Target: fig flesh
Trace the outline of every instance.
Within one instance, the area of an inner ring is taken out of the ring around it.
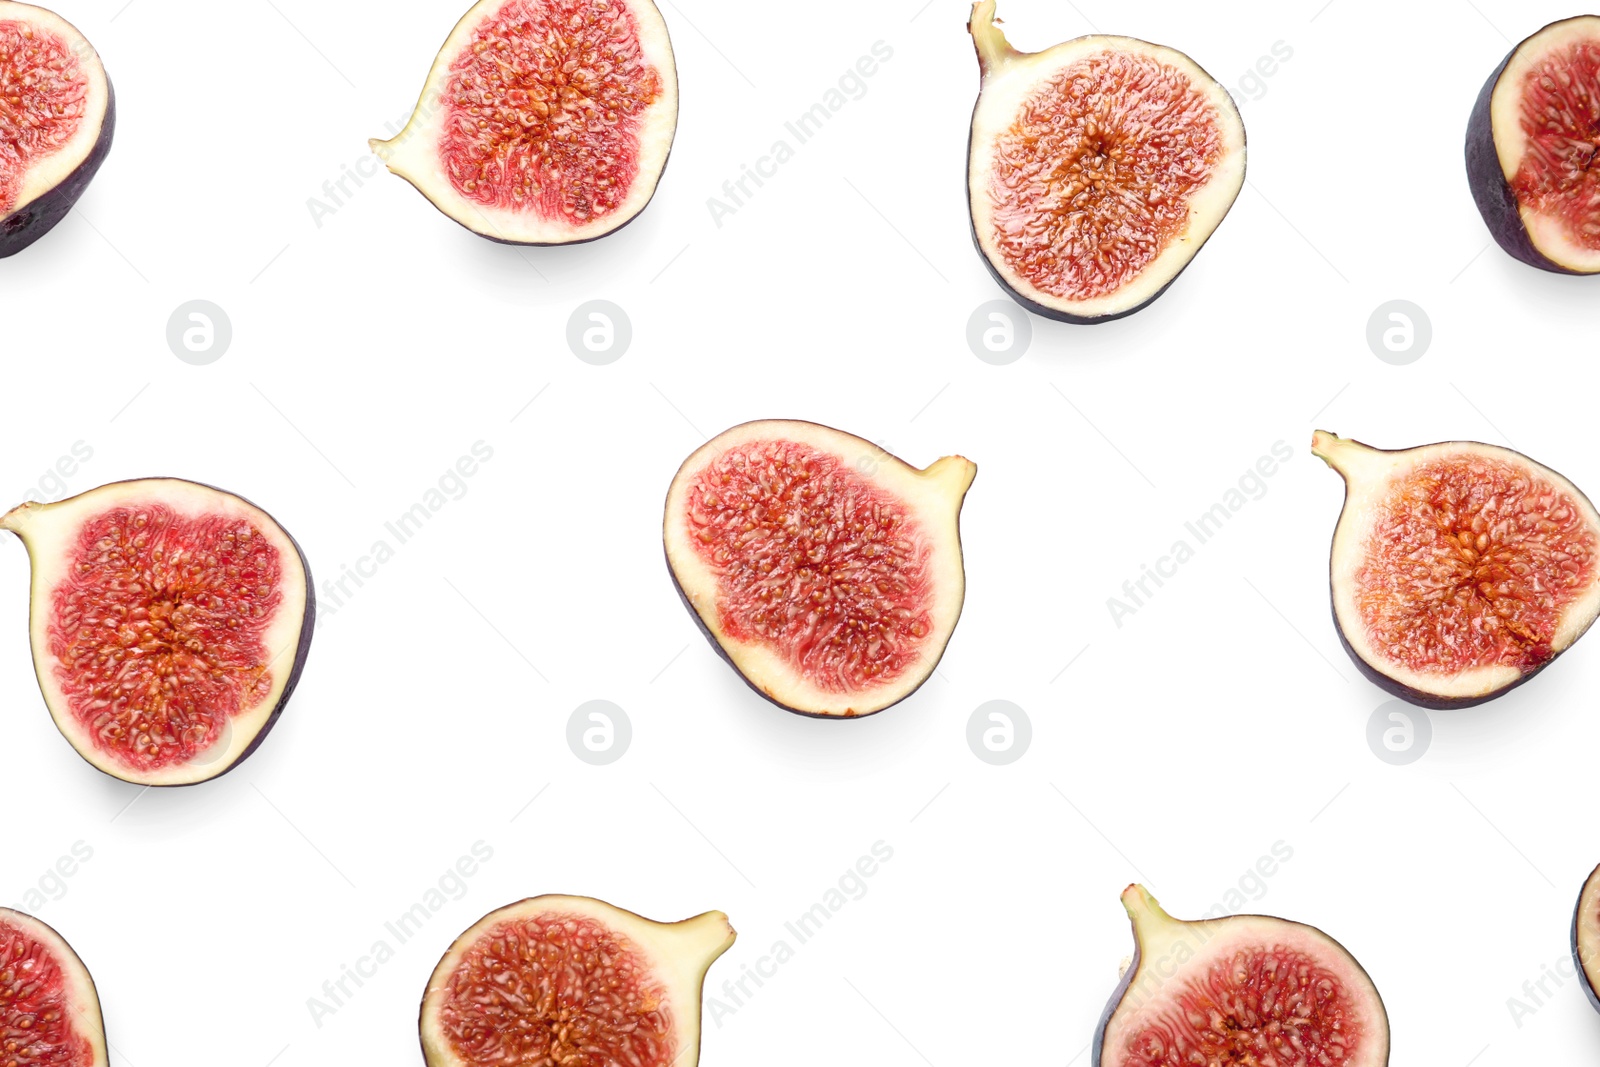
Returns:
[[[490,913],[461,935],[450,947],[430,977],[419,1014],[421,1042],[428,1067],[497,1067],[508,1064],[558,1064],[564,1067],[695,1067],[699,1059],[702,986],[708,967],[732,945],[736,936],[723,912],[710,912],[673,924],[658,923],[591,898],[549,895],[518,902]]]
[[[969,24],[981,68],[981,87],[970,129],[968,187],[972,236],[991,273],[1012,298],[1038,314],[1073,323],[1105,322],[1134,313],[1157,298],[1189,263],[1225,217],[1243,185],[1246,161],[1245,128],[1230,94],[1191,59],[1177,50],[1126,37],[1092,34],[1032,54],[1014,50],[995,22],[996,0],[975,3]]]
[[[1389,1057],[1389,1024],[1382,1000],[1364,969],[1339,943],[1314,927],[1269,916],[1245,915],[1189,922],[1172,919],[1141,885],[1127,888],[1121,898],[1134,928],[1135,954],[1100,1021],[1093,1044],[1093,1067],[1186,1067],[1191,1064],[1271,1064],[1275,1067],[1385,1067]]]
[[[30,5],[0,0],[0,259],[14,255],[41,238],[67,215],[91,182],[109,152],[115,124],[115,108],[112,88],[98,54],[78,30],[52,11]]]
[[[1586,880],[1576,905],[1571,938],[1573,959],[1588,1001],[1596,1011],[1600,1011],[1600,867],[1597,867]]]
[[[753,689],[787,710],[820,717],[855,717],[875,713],[909,696],[932,674],[959,619],[965,586],[959,528],[960,507],[977,470],[966,458],[950,455],[919,471],[864,439],[813,423],[770,419],[736,426],[707,442],[684,462],[668,490],[664,523],[666,558],[680,594],[713,645]]]
[[[106,1038],[99,997],[90,973],[76,953],[55,930],[29,915],[0,907],[0,1033],[4,1039],[5,1063],[9,1066],[50,1065],[54,1067],[105,1067],[108,1063]]]
[[[1347,652],[1365,676],[1394,696],[1426,707],[1463,707],[1485,702],[1530,679],[1581,637],[1600,612],[1600,516],[1585,495],[1563,476],[1509,449],[1473,442],[1448,442],[1389,452],[1318,430],[1311,449],[1346,480],[1346,498],[1331,544],[1330,580],[1333,617]]]
[[[1600,273],[1600,137],[1595,101],[1600,94],[1600,16],[1584,15],[1550,24],[1514,47],[1484,84],[1470,117],[1465,146],[1466,164],[1472,195],[1495,241],[1514,258],[1543,270],[1569,274]]]
[[[220,776],[251,754],[269,732],[297,684],[312,638],[315,610],[309,570],[296,542],[270,515],[238,496],[194,482],[164,478],[113,483],[55,503],[25,503],[0,517],[0,528],[14,532],[26,545],[32,566],[29,631],[37,680],[56,726],[84,759],[109,775],[140,785],[188,785]]]
[[[435,61],[413,116],[397,137],[369,142],[391,171],[407,180],[443,213],[476,234],[504,243],[531,245],[575,244],[610,234],[636,217],[651,200],[670,153],[677,123],[678,91],[674,57],[666,25],[653,0],[480,0],[456,25]]]

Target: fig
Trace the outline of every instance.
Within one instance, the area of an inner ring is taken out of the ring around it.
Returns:
[[[1228,213],[1244,182],[1246,153],[1244,124],[1229,93],[1189,57],[1173,49],[1126,37],[1097,34],[1081,37],[1036,53],[1017,52],[995,23],[996,0],[981,0],[973,6],[969,27],[980,63],[981,87],[970,127],[968,187],[972,236],[990,272],[1013,299],[1035,313],[1071,323],[1105,322],[1134,313],[1155,300],[1185,268]]]
[[[733,944],[736,935],[723,912],[710,912],[674,924],[658,923],[592,898],[550,895],[523,900],[489,913],[456,939],[432,973],[420,1009],[420,1036],[427,1067],[498,1067],[509,1064],[558,1064],[564,1067],[695,1067],[699,1057],[702,985],[709,966]]]
[[[32,570],[29,631],[37,680],[55,724],[80,755],[99,770],[124,781],[151,786],[188,785],[218,777],[252,754],[273,726],[298,682],[312,638],[315,608],[309,569],[296,542],[270,515],[238,496],[209,486],[168,477],[112,483],[55,503],[27,502],[0,517],[0,528],[16,533],[28,550]]]
[[[110,150],[115,122],[114,97],[110,81],[96,51],[76,28],[53,12],[35,6],[0,0],[0,259],[14,255],[41,238],[67,215],[91,182]]]
[[[1595,102],[1600,90],[1600,16],[1586,15],[1552,23],[1517,45],[1488,77],[1471,111],[1465,143],[1466,168],[1473,198],[1495,241],[1514,258],[1543,270],[1569,274],[1600,273],[1600,168],[1595,167],[1600,149],[1600,116]]]
[[[950,455],[919,471],[864,439],[807,421],[767,420],[734,426],[697,449],[680,467],[667,494],[664,524],[666,560],[683,601],[715,648],[753,689],[786,710],[819,717],[858,717],[881,711],[910,695],[933,673],[959,618],[965,587],[958,514],[977,467],[965,458]]]
[[[1528,680],[1579,639],[1600,612],[1600,575],[1596,575],[1600,517],[1587,497],[1563,476],[1510,449],[1475,442],[1453,441],[1388,452],[1317,430],[1311,450],[1345,479],[1345,502],[1332,539],[1330,581],[1333,617],[1344,647],[1364,676],[1388,692],[1411,703],[1434,708],[1465,707],[1485,702]]]
[[[667,161],[676,130],[678,103],[676,68],[666,24],[653,0],[480,0],[455,26],[431,69],[415,112],[401,132],[390,140],[372,139],[371,150],[444,214],[475,233],[502,243],[537,246],[581,243],[609,234],[635,218],[651,200]]]
[[[5,1063],[10,1067],[57,1064],[61,1067],[106,1067],[108,1062],[106,1037],[99,998],[89,971],[68,943],[54,929],[27,914],[0,907],[0,1033],[4,1038]]]
[[[1572,933],[1572,948],[1573,958],[1587,998],[1596,1011],[1600,1011],[1600,867],[1596,867],[1584,883],[1575,910]]]
[[[1101,1019],[1093,1043],[1093,1067],[1186,1067],[1190,1065],[1246,1064],[1279,1067],[1384,1067],[1389,1061],[1389,1025],[1382,999],[1364,969],[1338,942],[1314,927],[1270,916],[1244,915],[1185,922],[1168,916],[1143,886],[1131,885],[1121,894],[1132,925],[1136,951]]]

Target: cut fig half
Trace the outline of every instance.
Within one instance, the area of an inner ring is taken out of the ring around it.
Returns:
[[[55,13],[36,6],[0,0],[0,259],[14,255],[41,238],[67,215],[93,179],[110,150],[115,122],[113,90],[97,52],[77,29]]]
[[[9,1067],[30,1067],[36,1065],[58,1067],[106,1067],[108,1061],[105,1031],[97,990],[88,969],[67,942],[52,928],[27,914],[0,907],[0,1033],[4,1040],[4,1063]]]
[[[1600,867],[1596,867],[1584,883],[1576,906],[1572,931],[1572,954],[1586,997],[1593,1008],[1600,1013]]]
[[[36,675],[48,709],[61,732],[84,759],[109,775],[138,785],[182,786],[218,777],[250,755],[270,731],[297,684],[312,638],[315,608],[309,569],[295,541],[270,515],[238,496],[198,483],[161,477],[113,483],[56,503],[25,503],[0,517],[0,528],[16,533],[27,547],[32,567],[29,629]]]
[[[397,137],[370,141],[372,150],[443,213],[478,235],[513,245],[577,244],[609,234],[635,218],[650,202],[667,162],[677,123],[678,93],[675,63],[666,25],[653,0],[481,0],[458,22],[435,61],[413,116]]]
[[[1465,707],[1487,701],[1528,680],[1573,644],[1600,615],[1600,571],[1597,567],[1600,517],[1587,497],[1563,476],[1510,449],[1474,442],[1448,442],[1389,452],[1317,430],[1311,450],[1344,478],[1347,496],[1331,543],[1330,578],[1333,616],[1344,647],[1364,675],[1392,695],[1427,708]]]
[[[736,935],[723,912],[710,912],[676,923],[658,923],[592,898],[549,895],[528,899],[491,912],[456,939],[430,976],[420,1011],[421,1042],[428,1067],[501,1067],[512,1064],[576,1067],[695,1067],[699,1057],[702,987],[709,966],[733,944]]]
[[[666,559],[681,596],[718,652],[754,690],[785,709],[818,717],[858,717],[881,711],[912,694],[934,672],[961,614],[965,585],[958,515],[977,466],[965,458],[950,455],[919,471],[864,439],[807,421],[769,420],[737,425],[698,448],[680,468],[667,494],[664,528]]]
[[[1245,131],[1239,112],[1228,92],[1189,57],[1173,49],[1130,38],[1096,33],[1029,54],[1014,50],[995,21],[996,0],[975,3],[969,25],[980,63],[981,87],[970,129],[968,187],[973,239],[995,279],[1019,303],[1038,314],[1073,323],[1099,323],[1129,315],[1151,303],[1177,278],[1225,217],[1243,185],[1246,161]]]
[[[1465,150],[1467,171],[1474,200],[1495,241],[1514,258],[1543,270],[1569,274],[1600,273],[1600,89],[1600,16],[1584,15],[1550,24],[1514,47],[1483,85],[1469,120]]]
[[[1102,1017],[1093,1042],[1093,1067],[1177,1067],[1181,1065],[1272,1065],[1276,1067],[1384,1067],[1389,1060],[1390,1027],[1381,997],[1364,969],[1338,942],[1314,927],[1269,916],[1245,915],[1186,922],[1170,917],[1142,886],[1132,885],[1121,896],[1132,923],[1136,952]]]

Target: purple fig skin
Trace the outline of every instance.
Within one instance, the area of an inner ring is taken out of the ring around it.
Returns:
[[[1142,952],[1142,948],[1135,932],[1135,949],[1131,960],[1102,1013],[1093,1038],[1091,1067],[1110,1067],[1105,1058],[1104,1042],[1106,1031],[1121,1005],[1139,968]],[[1227,921],[1232,918],[1265,918],[1295,926],[1305,925],[1273,916],[1242,915],[1225,917],[1219,921]],[[1362,975],[1367,973],[1356,958],[1345,949],[1345,953]],[[1379,995],[1378,1005],[1387,1025],[1387,1009]],[[1342,945],[1321,931],[1313,928],[1317,933],[1342,949]],[[1385,1064],[1390,1061],[1386,1055]]]
[[[1092,1044],[1092,1067],[1103,1067],[1104,1042],[1106,1031],[1127,993],[1140,965],[1142,950],[1136,935],[1134,953],[1127,968],[1124,972],[1101,1015],[1097,1025]]]
[[[1143,302],[1119,312],[1098,316],[1079,316],[1063,310],[1049,307],[1024,295],[1012,286],[992,261],[984,247],[977,229],[977,223],[972,204],[970,190],[964,190],[967,196],[969,232],[980,259],[1003,293],[1020,306],[1034,315],[1073,325],[1096,325],[1127,317],[1145,309],[1162,296],[1193,262],[1193,255],[1169,281]],[[974,134],[970,127],[967,159],[971,157]]]
[[[682,605],[694,621],[697,628],[716,653],[752,691],[773,705],[792,714],[807,718],[825,720],[865,720],[897,706],[918,692],[932,676],[934,672],[894,702],[874,711],[853,715],[837,715],[807,711],[787,704],[773,694],[766,692],[743,672],[709,627],[688,596],[679,578],[670,553],[666,548],[664,536],[663,550],[666,566]],[[964,546],[958,534],[956,545],[963,551],[963,584],[965,580]],[[793,419],[782,421],[804,422],[808,420]],[[670,505],[670,488],[667,501]]]
[[[183,481],[241,500],[268,516],[294,547],[302,566],[306,581],[306,603],[293,663],[283,692],[268,718],[246,749],[225,769],[212,777],[196,782],[151,786],[146,783],[134,782],[128,783],[153,788],[170,789],[189,788],[215,781],[230,773],[254,754],[279,720],[299,682],[311,645],[316,617],[315,588],[311,568],[303,550],[292,534],[265,509],[238,494],[204,483],[167,476],[150,476]],[[102,773],[127,781],[91,761],[71,742],[70,747],[87,763]],[[115,481],[106,485],[123,484]]]
[[[1588,886],[1589,881],[1600,875],[1600,868],[1595,868],[1580,890],[1579,897],[1574,909],[1571,936],[1571,950],[1574,963],[1587,1000],[1596,1011],[1600,1013],[1600,993],[1591,985],[1584,965],[1579,933],[1584,893]]]
[[[1363,677],[1388,694],[1408,703],[1431,710],[1465,709],[1494,700],[1525,684],[1558,660],[1572,645],[1552,655],[1537,667],[1526,671],[1514,682],[1484,695],[1454,698],[1423,692],[1398,681],[1381,672],[1355,651],[1339,619],[1332,561],[1332,546],[1330,542],[1329,582],[1330,590],[1330,611],[1341,646]],[[1469,449],[1479,443],[1465,440],[1457,440],[1401,449],[1378,449],[1361,441],[1356,443],[1384,453],[1400,453],[1441,444],[1457,445]],[[1349,499],[1350,485],[1343,473],[1336,470],[1345,484],[1346,496],[1341,505],[1341,517]],[[1542,466],[1521,453],[1515,453],[1521,460],[1536,466]],[[1331,541],[1338,538],[1337,522]],[[1580,499],[1588,499],[1579,491]]]
[[[926,680],[894,702],[876,711],[858,715],[834,715],[808,711],[793,707],[764,690],[744,674],[701,617],[683,588],[672,565],[671,557],[667,554],[666,563],[680,601],[693,619],[699,631],[716,653],[746,685],[749,689],[773,705],[795,715],[813,719],[850,721],[867,719],[899,704],[919,691]]]
[[[1465,160],[1470,189],[1475,203],[1492,237],[1500,247],[1515,259],[1544,271],[1569,275],[1585,275],[1550,260],[1535,247],[1522,220],[1517,199],[1503,172],[1495,143],[1491,111],[1492,97],[1507,66],[1528,41],[1524,40],[1512,49],[1490,75],[1480,91],[1469,119],[1465,143]]]
[[[1099,316],[1079,316],[1063,310],[1046,306],[1023,295],[1010,284],[991,260],[978,233],[971,191],[963,174],[963,194],[966,199],[968,210],[969,232],[980,259],[1004,294],[1026,310],[1038,316],[1074,325],[1093,325],[1110,322],[1130,316],[1148,307],[1163,295],[1192,264],[1206,243],[1204,240],[1190,252],[1189,258],[1167,283],[1142,302],[1127,309]],[[972,156],[978,107],[975,103],[972,121],[969,125],[969,136],[966,157],[969,161]],[[1241,125],[1241,150],[1248,152],[1248,133]],[[1231,212],[1235,199],[1223,213],[1223,219]],[[1195,63],[1207,77],[1211,77],[1208,70]]]
[[[1536,668],[1526,672],[1515,682],[1485,695],[1460,698],[1447,698],[1421,691],[1394,680],[1373,667],[1358,655],[1347,638],[1337,616],[1337,607],[1333,608],[1335,628],[1344,651],[1366,679],[1390,695],[1411,704],[1433,710],[1463,709],[1479,705],[1498,698],[1526,683],[1560,657],[1558,653]]]
[[[32,202],[0,219],[0,260],[15,255],[36,242],[63,220],[81,197],[104,162],[112,145],[116,116],[115,94],[108,77],[107,82],[107,104],[99,135],[89,154],[80,165],[58,185]]]

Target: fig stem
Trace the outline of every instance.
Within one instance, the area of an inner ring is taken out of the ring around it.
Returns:
[[[1157,918],[1170,921],[1171,917],[1161,907],[1158,902],[1142,884],[1131,884],[1122,893],[1121,900],[1129,916],[1137,924],[1146,919]]]
[[[31,501],[26,501],[0,516],[0,529],[11,531],[21,537],[29,513],[33,511],[38,505]]]
[[[972,461],[960,456],[945,456],[936,461],[923,471],[923,476],[938,481],[947,483],[951,490],[958,494],[964,494],[975,478],[977,467]]]
[[[974,4],[968,27],[976,47],[982,72],[986,74],[1004,62],[1020,54],[1008,41],[995,20],[996,0],[979,0]]]
[[[1328,431],[1316,430],[1313,436],[1311,450],[1312,454],[1323,460],[1328,466],[1348,479],[1371,461],[1382,457],[1380,451],[1358,441],[1342,438]]]
[[[667,924],[667,928],[678,934],[682,938],[686,950],[696,952],[707,964],[719,957],[731,947],[737,936],[724,912],[712,911],[675,923]]]

